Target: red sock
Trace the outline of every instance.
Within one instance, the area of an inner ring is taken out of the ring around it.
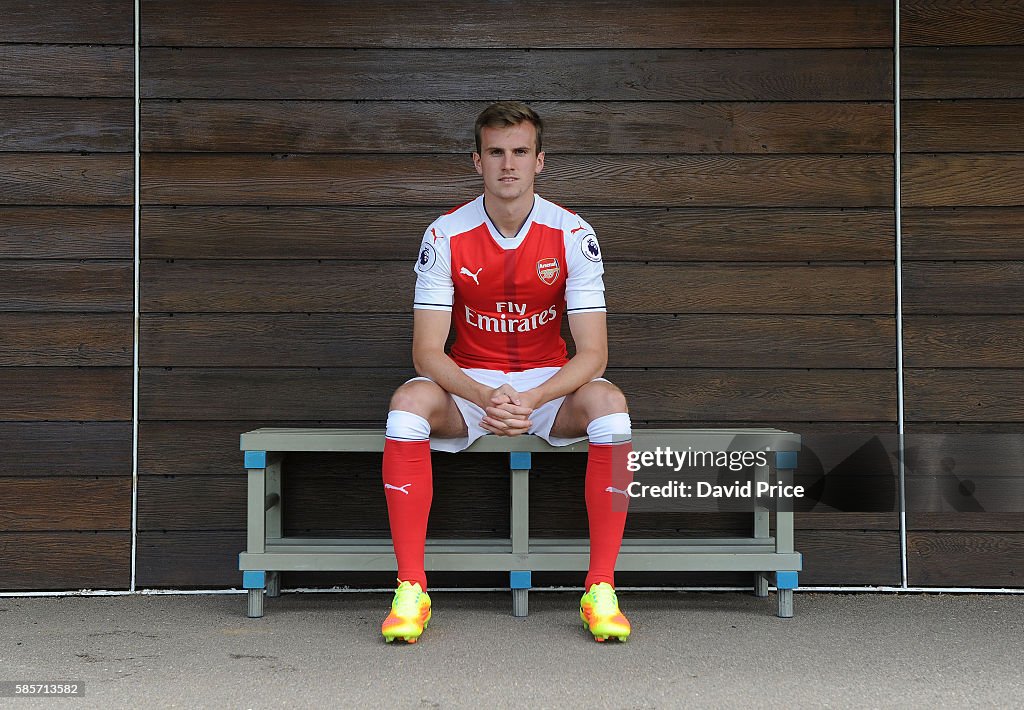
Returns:
[[[385,442],[383,458],[383,474],[390,526],[395,553],[398,563],[398,579],[412,583],[419,582],[425,591],[427,583],[424,567],[424,553],[427,524],[432,498],[432,473],[429,441],[399,441],[388,438]]]
[[[625,492],[633,477],[626,467],[627,455],[633,449],[630,442],[620,444],[590,444],[586,472],[585,493],[590,535],[590,562],[585,584],[586,591],[593,584],[606,582],[614,587],[614,568],[623,537],[629,498]]]

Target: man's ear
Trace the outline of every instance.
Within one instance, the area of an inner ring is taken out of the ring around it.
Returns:
[[[472,154],[473,163],[477,173],[482,175],[482,170],[480,154],[474,151]]]
[[[535,174],[539,174],[542,170],[544,165],[545,152],[540,152],[537,156],[537,161],[535,169]]]

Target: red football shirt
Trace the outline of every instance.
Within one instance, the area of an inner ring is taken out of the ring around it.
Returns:
[[[483,206],[483,196],[438,218],[426,231],[415,268],[417,275],[414,308],[452,311],[456,338],[450,354],[458,366],[516,372],[539,367],[559,367],[567,363],[567,349],[560,333],[563,314],[605,310],[602,256],[593,228],[572,212],[535,195],[534,207],[517,235],[505,238],[492,223]]]

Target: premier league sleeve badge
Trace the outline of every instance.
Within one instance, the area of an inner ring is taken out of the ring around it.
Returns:
[[[421,246],[416,267],[418,271],[425,272],[430,271],[436,262],[437,258],[436,251],[433,246],[428,243],[424,242]]]

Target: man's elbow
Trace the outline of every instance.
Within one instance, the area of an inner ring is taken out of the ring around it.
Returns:
[[[434,349],[414,346],[412,353],[413,365],[417,374],[421,376],[429,376],[430,364],[436,359],[437,353]]]
[[[412,355],[413,365],[417,375],[424,376],[424,367],[425,359],[422,353],[414,349]]]
[[[607,367],[608,361],[608,355],[607,348],[592,348],[587,350],[587,358],[590,363],[594,378],[601,377],[604,373]]]

